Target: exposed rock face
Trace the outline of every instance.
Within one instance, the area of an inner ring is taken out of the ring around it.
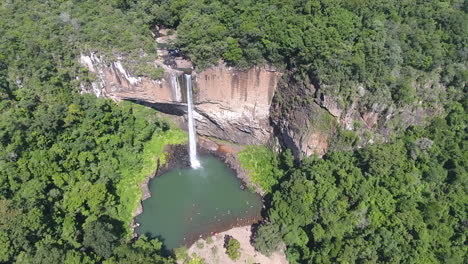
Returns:
[[[241,144],[265,144],[270,138],[272,130],[269,121],[269,108],[281,73],[266,67],[256,67],[246,71],[240,71],[229,68],[222,64],[199,73],[193,73],[195,92],[195,108],[198,113],[195,117],[197,124],[197,132],[202,135],[209,136]],[[92,92],[98,96],[109,97],[115,100],[130,100],[146,104],[166,113],[182,115],[186,112],[186,103],[185,81],[180,76],[184,73],[165,66],[165,76],[160,80],[152,80],[148,78],[132,76],[122,65],[120,61],[107,64],[94,53],[89,56],[83,54],[79,61],[98,77],[98,81],[92,84],[92,87],[81,87],[84,92]]]
[[[424,107],[421,102],[416,102],[402,106],[395,106],[390,98],[386,103],[374,103],[369,106],[368,99],[364,96],[369,96],[364,88],[358,85],[355,89],[356,93],[353,98],[348,98],[346,103],[340,102],[340,97],[327,95],[317,84],[313,85],[306,77],[302,82],[289,77],[281,80],[274,98],[271,110],[271,118],[275,133],[283,147],[290,148],[295,156],[299,158],[313,154],[322,156],[329,150],[347,150],[361,147],[369,143],[378,142],[386,142],[392,134],[403,130],[412,125],[423,125],[428,117],[440,114],[443,108],[440,104],[435,103],[429,107]],[[342,131],[348,132],[347,136],[354,135],[358,140],[349,145],[339,140],[339,136]],[[443,88],[432,83],[431,88],[440,92]],[[418,89],[423,90],[428,85],[420,85]]]
[[[210,68],[196,75],[196,85],[197,89],[196,104],[196,109],[200,116],[198,120],[197,128],[199,133],[208,136],[212,136],[223,139],[228,139],[233,142],[244,144],[263,144],[267,142],[270,137],[271,132],[271,128],[269,124],[269,108],[281,74],[278,72],[265,67],[257,67],[253,68],[248,71],[239,71],[228,68],[223,65]]]
[[[332,95],[327,88],[304,77],[296,78],[291,74],[284,75],[268,66],[254,67],[247,71],[236,70],[221,64],[199,72],[192,72],[194,89],[195,117],[198,134],[241,144],[265,144],[275,135],[281,147],[290,148],[297,158],[314,154],[323,155],[329,150],[343,150],[361,147],[366,144],[374,142],[385,142],[393,132],[403,130],[412,125],[422,125],[427,117],[440,113],[442,109],[437,100],[444,90],[435,79],[414,85],[417,92],[428,107],[419,102],[397,107],[389,98],[374,102],[372,94],[359,84],[352,89],[356,93],[346,100]],[[173,69],[160,61],[154,62],[166,70],[162,80],[152,80],[148,78],[134,76],[126,70],[122,63],[123,59],[108,63],[98,56],[93,54],[80,56],[80,62],[99,78],[89,87],[82,86],[83,92],[92,92],[98,96],[109,97],[115,100],[130,100],[145,104],[172,115],[184,116],[187,110],[185,83],[182,71]],[[179,57],[170,56],[168,50],[158,50],[161,57],[173,67],[192,68],[191,63]],[[344,146],[338,139],[343,130],[353,142],[351,146]],[[163,41],[170,41],[171,36]],[[358,140],[351,139],[354,135]]]
[[[118,61],[107,64],[99,57],[94,54],[89,55],[81,55],[80,60],[81,64],[87,67],[89,71],[94,73],[98,76],[98,81],[92,84],[92,90],[87,90],[83,87],[84,91],[95,93],[98,96],[109,97],[117,100],[121,100],[125,99],[146,101],[152,103],[182,103],[181,91],[177,82],[173,81],[183,73],[175,70],[166,70],[164,78],[160,80],[152,80],[146,77],[137,77],[133,76],[125,69],[120,61]]]

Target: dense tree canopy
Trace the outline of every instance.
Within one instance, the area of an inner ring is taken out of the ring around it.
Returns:
[[[161,71],[155,68],[154,61],[156,57],[156,45],[151,34],[150,25],[151,18],[144,10],[148,9],[146,2],[142,1],[139,6],[131,10],[119,9],[118,1],[21,1],[3,1],[0,5],[0,41],[1,53],[5,58],[11,60],[9,66],[16,69],[10,71],[9,77],[19,81],[23,79],[25,74],[31,75],[36,74],[43,80],[54,78],[55,82],[60,81],[72,81],[79,70],[77,56],[81,53],[88,54],[92,52],[105,56],[106,62],[110,62],[119,57],[125,57],[124,65],[135,74],[160,77]],[[73,68],[74,72],[65,72]]]
[[[161,243],[144,237],[130,241],[129,224],[141,194],[138,184],[155,169],[157,157],[162,157],[163,145],[170,143],[184,142],[185,137],[183,133],[172,128],[151,109],[128,103],[117,104],[112,101],[79,94],[79,84],[93,79],[78,64],[77,55],[81,52],[98,51],[108,55],[117,54],[147,52],[148,56],[156,54],[148,25],[138,19],[138,13],[126,13],[106,1],[99,2],[91,1],[68,2],[58,1],[5,1],[0,4],[0,111],[0,263],[172,263],[171,259],[162,258]]]
[[[241,69],[266,62],[285,70],[287,77],[311,81],[330,94],[346,99],[355,96],[357,84],[363,84],[368,92],[368,104],[383,100],[400,106],[409,105],[419,98],[424,105],[443,98],[447,104],[447,114],[433,120],[427,128],[414,127],[387,144],[369,146],[355,152],[331,152],[322,159],[310,157],[295,165],[288,151],[278,157],[266,149],[248,148],[240,157],[245,166],[255,174],[253,180],[268,192],[267,220],[256,233],[255,246],[263,252],[268,253],[284,244],[291,263],[383,262],[406,263],[461,263],[468,258],[466,251],[467,221],[467,145],[466,141],[467,21],[468,2],[462,0],[392,1],[330,0],[245,0],[239,1],[203,0],[23,1],[0,2],[0,263],[172,263],[173,259],[162,257],[162,243],[145,237],[129,240],[129,223],[140,195],[138,184],[153,168],[165,144],[184,142],[184,135],[170,127],[153,110],[127,103],[118,103],[79,93],[80,83],[87,84],[95,78],[78,64],[78,54],[96,52],[111,60],[123,56],[133,74],[160,77],[161,71],[155,68],[156,48],[151,31],[158,24],[178,30],[174,46],[201,68],[224,61]],[[440,97],[416,91],[414,84],[424,78],[444,85]],[[346,142],[352,145],[356,139],[344,131]]]
[[[417,95],[411,83],[428,76],[431,80],[438,80],[440,71],[444,85],[461,89],[468,77],[466,68],[468,31],[466,25],[468,21],[466,1],[458,0],[402,1],[398,0],[358,1],[332,0],[277,0],[213,1],[199,0],[195,1],[175,0],[162,3],[162,8],[168,14],[158,18],[160,23],[177,28],[177,46],[201,69],[223,60],[232,65],[243,68],[264,63],[274,64],[299,76],[308,75],[330,94],[340,95],[345,101],[357,93],[356,84],[362,84],[371,92],[368,101],[393,102],[399,104],[413,103]]]
[[[107,259],[119,250],[129,252],[134,250],[132,245],[127,249],[122,248],[126,241],[129,221],[138,201],[138,180],[144,178],[155,166],[154,157],[160,154],[154,152],[162,151],[162,145],[170,142],[169,137],[159,136],[173,134],[172,138],[182,136],[170,131],[166,123],[159,120],[154,112],[143,107],[126,104],[119,106],[109,100],[97,99],[92,96],[68,95],[68,99],[40,100],[37,95],[30,98],[8,100],[0,115],[0,221],[1,261],[26,263],[29,259],[42,263],[72,263]],[[161,147],[154,148],[152,153],[145,150],[157,141]],[[141,254],[160,254],[156,247],[154,252],[141,252]],[[140,254],[136,248],[134,254]]]
[[[356,152],[333,152],[320,159],[313,157],[303,160],[300,166],[290,168],[271,199],[272,208],[268,210],[268,222],[259,229],[255,242],[258,249],[267,253],[279,247],[281,239],[287,246],[288,259],[293,263],[338,263],[371,262],[414,263],[462,263],[466,260],[468,188],[466,124],[468,117],[463,106],[455,102],[446,118],[438,118],[427,128],[414,127],[403,136],[388,144],[369,146]]]

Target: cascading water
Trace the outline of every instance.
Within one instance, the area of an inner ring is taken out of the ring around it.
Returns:
[[[181,94],[180,87],[178,79],[178,75],[174,73],[172,74],[171,75],[171,84],[174,91],[175,98],[174,98],[176,102],[181,102]]]
[[[184,77],[185,77],[187,92],[188,119],[189,139],[189,151],[191,167],[195,169],[200,167],[201,166],[199,160],[197,159],[196,132],[193,115],[194,109],[193,111],[192,94],[192,82],[191,75],[185,74]]]

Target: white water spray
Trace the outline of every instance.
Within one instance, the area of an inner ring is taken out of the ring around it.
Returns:
[[[185,77],[187,92],[188,119],[189,139],[189,151],[191,167],[195,169],[200,167],[201,166],[199,160],[197,159],[196,132],[196,128],[194,123],[193,112],[194,112],[193,108],[192,97],[192,82],[191,75],[185,74],[184,77]]]

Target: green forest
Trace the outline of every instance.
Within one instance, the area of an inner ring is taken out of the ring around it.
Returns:
[[[468,1],[458,0],[268,0],[142,0],[93,1],[89,0],[4,0],[0,5],[0,263],[175,263],[175,259],[159,240],[142,236],[133,239],[129,224],[142,193],[137,185],[154,170],[157,162],[165,162],[164,145],[186,143],[187,135],[155,110],[128,102],[118,102],[80,93],[80,84],[89,84],[97,78],[78,63],[79,54],[99,53],[109,61],[122,55],[127,58],[126,65],[135,75],[161,79],[162,69],[152,65],[158,54],[152,32],[158,27],[175,29],[177,37],[171,48],[178,50],[200,70],[223,61],[239,69],[270,63],[285,73],[285,78],[308,81],[347,102],[357,94],[356,86],[361,83],[371,92],[366,95],[367,103],[386,102],[401,106],[422,100],[424,104],[441,103],[445,111],[427,122],[427,126],[416,126],[390,138],[388,143],[370,145],[354,151],[331,151],[321,158],[313,156],[296,161],[287,148],[276,153],[264,147],[249,147],[239,155],[240,161],[253,176],[253,181],[266,191],[265,220],[260,224],[253,240],[256,249],[267,255],[283,247],[290,263],[465,263],[468,258],[468,169],[467,122]],[[415,91],[414,84],[423,79],[435,80],[443,85],[444,93],[433,101]]]
[[[464,263],[468,257],[466,249],[467,236],[468,180],[467,164],[468,152],[466,133],[467,114],[463,106],[456,103],[449,108],[447,117],[435,119],[427,128],[414,127],[388,144],[372,145],[355,152],[331,152],[322,159],[314,157],[307,158],[294,167],[291,155],[286,152],[281,158],[280,167],[286,174],[270,196],[271,205],[266,223],[260,227],[254,244],[262,252],[269,254],[283,243],[287,246],[288,259],[292,263]]]
[[[345,103],[359,92],[355,88],[359,83],[371,91],[366,98],[369,104],[377,102],[394,102],[398,104],[409,104],[420,98],[427,100],[427,96],[417,94],[411,84],[423,78],[439,79],[450,90],[449,97],[459,97],[467,78],[466,63],[468,56],[466,46],[468,38],[467,18],[468,2],[461,0],[444,1],[436,0],[425,1],[375,0],[371,1],[355,0],[334,0],[206,1],[201,0],[195,1],[180,0],[164,2],[159,11],[166,15],[161,17],[160,23],[177,28],[178,37],[175,46],[180,48],[200,69],[215,64],[221,59],[234,66],[244,68],[265,63],[272,64],[298,78],[308,78],[315,84],[319,84],[324,92],[341,97]]]

